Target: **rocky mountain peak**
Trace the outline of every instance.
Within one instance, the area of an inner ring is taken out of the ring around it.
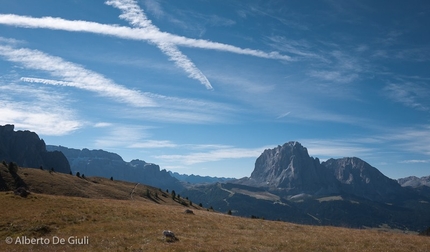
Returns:
[[[256,160],[254,170],[249,178],[240,180],[239,183],[251,186],[266,187],[271,189],[282,190],[289,195],[302,193],[309,194],[322,194],[345,193],[373,200],[379,200],[388,199],[401,192],[401,187],[396,181],[389,178],[382,174],[379,170],[360,159],[356,157],[348,157],[337,159],[330,159],[325,162],[321,163],[318,158],[314,158],[309,156],[307,149],[298,142],[288,142],[281,146],[265,150]]]
[[[345,157],[340,159],[330,159],[323,163],[326,167],[332,170],[334,175],[340,182],[344,184],[361,183],[369,184],[371,181],[372,175],[378,175],[378,178],[381,174],[378,170],[359,158],[353,157]]]
[[[387,177],[377,169],[366,162],[356,157],[344,157],[346,158],[334,159],[330,159],[321,164],[330,170],[335,177],[342,185],[342,190],[355,195],[373,200],[377,200],[386,199],[395,194],[400,193],[401,187],[396,181]]]
[[[254,170],[251,175],[249,182],[245,183],[261,186],[264,186],[274,188],[281,188],[293,193],[296,192],[310,192],[314,193],[332,186],[332,183],[336,183],[334,179],[321,165],[319,159],[310,157],[306,148],[299,143],[295,141],[286,143],[273,149],[267,149],[257,158]]]

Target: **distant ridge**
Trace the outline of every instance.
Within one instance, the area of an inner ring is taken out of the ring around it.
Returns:
[[[400,185],[404,187],[408,187],[417,188],[423,186],[425,186],[430,187],[430,176],[426,176],[419,178],[415,176],[408,176],[410,177],[402,178],[401,178],[397,180]]]
[[[137,182],[164,189],[180,191],[184,188],[180,181],[173,177],[165,170],[161,170],[158,165],[136,159],[129,162],[124,161],[118,154],[109,152],[102,150],[90,150],[85,148],[81,150],[59,146],[47,145],[48,150],[63,152],[68,160],[74,172],[80,172],[80,174],[85,174],[85,176],[97,176],[109,178],[112,177],[116,180],[121,180],[133,182]]]
[[[193,184],[205,184],[210,183],[227,182],[233,180],[235,180],[235,178],[215,177],[205,176],[195,175],[193,174],[189,175],[185,174],[180,174],[176,172],[173,172],[169,171],[169,174],[174,177],[183,182]]]

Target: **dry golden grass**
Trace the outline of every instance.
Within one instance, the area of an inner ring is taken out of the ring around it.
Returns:
[[[32,193],[26,199],[9,192],[0,192],[0,251],[430,251],[430,238],[416,235],[399,233],[329,227],[306,226],[288,223],[236,217],[207,211],[193,204],[190,208],[195,214],[184,214],[186,207],[171,199],[170,195],[148,186],[119,181],[112,181],[102,178],[90,178],[84,179],[69,175],[33,169],[25,169],[19,168],[18,173]],[[15,244],[17,238],[23,236],[30,238],[39,238],[48,239],[50,243],[34,245],[6,244],[6,238],[10,236]],[[13,178],[4,165],[0,164],[0,181],[11,188],[16,186]],[[172,230],[180,240],[175,242],[167,242],[163,237],[161,232],[166,229]],[[67,239],[72,236],[80,238],[88,237],[88,244],[80,245],[68,244]],[[65,239],[65,244],[52,244],[54,236]],[[148,190],[152,196],[147,198]],[[133,197],[129,195],[134,190]]]
[[[243,218],[217,213],[193,209],[195,214],[184,214],[185,207],[169,204],[158,204],[151,201],[141,200],[90,199],[86,198],[37,194],[33,193],[24,199],[9,192],[0,192],[1,207],[0,216],[0,251],[430,251],[430,238],[416,235],[330,227],[306,226],[280,222]],[[64,244],[34,245],[5,244],[6,237],[18,238],[22,236],[33,238],[43,237],[51,240],[55,236],[66,239],[71,236],[89,237],[89,244],[79,245]],[[171,229],[180,239],[176,242],[166,242],[161,234],[164,229]]]

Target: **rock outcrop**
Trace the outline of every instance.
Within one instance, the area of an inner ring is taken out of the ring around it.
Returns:
[[[28,131],[14,131],[14,125],[6,125],[4,126],[0,126],[0,160],[3,160],[7,162],[14,162],[21,167],[32,168],[37,168],[42,167],[49,170],[54,169],[55,172],[70,173],[70,165],[66,158],[62,153],[57,151],[51,152],[46,150],[46,146],[44,141],[40,139],[36,133]]]

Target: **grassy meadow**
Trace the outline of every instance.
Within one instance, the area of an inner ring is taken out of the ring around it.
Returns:
[[[25,199],[10,192],[1,192],[0,197],[2,209],[0,213],[0,251],[430,251],[430,238],[413,234],[406,234],[368,230],[361,230],[333,227],[306,226],[287,223],[238,217],[202,210],[193,209],[194,214],[185,214],[185,207],[139,200],[92,199],[75,197],[32,194]],[[51,244],[24,245],[20,244],[6,244],[6,237],[18,238],[24,236],[31,238],[48,238]],[[66,239],[71,236],[79,238],[88,237],[88,244],[79,245],[73,244],[52,244],[53,236]],[[180,240],[175,242],[167,242],[161,234],[164,229],[171,229]]]
[[[154,188],[130,183],[99,178],[80,178],[66,174],[52,173],[35,169],[19,169],[18,173],[32,193],[26,197],[17,196],[11,191],[0,192],[0,251],[430,251],[430,237],[377,230],[361,230],[335,227],[309,226],[273,221],[232,216],[207,210],[185,201],[172,200],[171,195]],[[173,231],[179,240],[174,242],[166,241],[161,232],[166,229]],[[14,184],[5,167],[0,167],[0,174],[4,184]],[[22,237],[34,238],[34,242],[43,241],[50,244],[17,244],[17,237],[23,243]],[[81,239],[86,244],[69,244],[69,236],[74,243]],[[64,239],[64,244],[52,244],[60,239]],[[191,209],[195,214],[186,214],[185,209]]]

